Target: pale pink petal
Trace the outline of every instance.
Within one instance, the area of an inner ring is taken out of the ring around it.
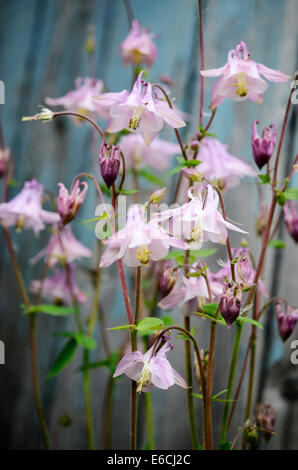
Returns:
[[[260,74],[264,75],[267,80],[274,82],[283,82],[289,80],[291,77],[285,74],[280,71],[269,68],[262,64],[257,64],[257,67]]]

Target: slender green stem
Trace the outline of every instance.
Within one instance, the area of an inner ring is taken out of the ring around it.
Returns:
[[[236,329],[232,357],[230,368],[228,383],[227,387],[226,400],[224,407],[221,430],[220,441],[222,443],[226,442],[227,438],[227,428],[229,415],[230,405],[230,400],[232,399],[232,395],[235,375],[238,358],[238,355],[243,325],[243,323],[236,323]]]
[[[131,450],[137,450],[137,385],[136,381],[132,380],[131,389],[131,423],[130,440],[130,444]],[[141,267],[137,267],[136,272],[136,296],[135,313],[134,322],[135,326],[138,323],[140,310],[141,284]],[[136,351],[137,347],[137,334],[135,329],[131,333],[131,341],[132,351]]]
[[[195,416],[193,395],[192,386],[192,366],[191,355],[190,342],[186,340],[185,343],[185,359],[186,377],[186,381],[188,385],[187,392],[187,398],[188,414],[189,420],[192,445],[194,449],[198,449],[198,442],[196,421]],[[190,331],[190,317],[185,315],[184,322],[184,326],[185,330]]]
[[[149,450],[153,450],[156,449],[155,437],[154,432],[153,414],[152,405],[152,399],[151,392],[148,392],[144,394],[145,400],[146,422],[147,426],[147,436],[149,448]]]
[[[29,314],[29,327],[30,349],[31,363],[34,398],[36,409],[40,423],[45,449],[50,450],[51,448],[50,437],[45,418],[42,405],[40,394],[38,374],[38,366],[36,342],[36,334],[35,315]],[[24,284],[21,272],[14,250],[9,231],[7,228],[4,228],[4,233],[10,255],[17,280],[18,286],[22,297],[27,308],[29,309],[31,304]]]
[[[85,402],[85,412],[87,431],[88,440],[88,444],[89,450],[95,450],[93,425],[92,410],[91,398],[90,383],[89,360],[89,351],[84,348],[83,357],[83,363],[84,367],[83,376],[83,383]]]
[[[206,446],[207,450],[213,450],[213,442],[212,419],[212,390],[213,380],[214,360],[215,340],[216,326],[216,322],[212,321],[210,325],[210,331],[209,354],[208,365],[206,385]],[[218,306],[216,318],[219,312],[219,308]]]

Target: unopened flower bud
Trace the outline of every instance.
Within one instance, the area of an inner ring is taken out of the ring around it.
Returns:
[[[150,198],[147,205],[152,204],[159,204],[162,200],[166,192],[167,188],[165,186],[164,188],[157,190],[151,194]]]
[[[183,175],[192,183],[198,182],[202,182],[204,179],[204,175],[200,172],[194,168],[186,168],[182,170]]]
[[[41,110],[41,112],[32,116],[26,116],[22,117],[22,122],[37,120],[48,121],[52,120],[54,116],[54,112],[53,112],[49,109],[42,106],[40,106]]]
[[[59,214],[64,225],[65,225],[73,220],[84,201],[88,189],[88,185],[86,182],[82,182],[83,189],[84,190],[80,191],[80,182],[81,181],[77,180],[74,185],[70,193],[68,191],[62,183],[59,183],[60,188],[57,200],[57,206]]]
[[[177,280],[178,275],[177,273],[174,277],[174,270],[171,266],[167,266],[164,270],[161,275],[160,282],[160,290],[161,296],[162,298],[169,294],[172,290]]]
[[[257,428],[256,423],[254,423],[249,420],[247,420],[246,424],[245,422],[244,432],[244,436],[246,440],[250,445],[254,446],[257,444],[258,438],[258,432]]]
[[[119,173],[121,158],[121,154],[120,147],[116,145],[115,147],[113,144],[112,148],[105,142],[103,142],[100,149],[100,153],[99,162],[101,174],[104,181],[108,189],[113,185],[116,180]]]
[[[278,325],[279,333],[283,341],[286,341],[293,331],[297,322],[298,318],[298,309],[293,306],[288,306],[286,312],[283,311],[280,303],[276,303],[276,312]]]
[[[4,177],[7,173],[9,163],[10,159],[10,150],[6,148],[1,149],[0,147],[0,178]]]
[[[261,203],[261,207],[259,213],[257,217],[256,229],[257,233],[259,236],[263,236],[267,226],[269,217],[269,210],[268,206],[264,203]]]
[[[255,419],[266,442],[268,442],[271,438],[274,433],[275,425],[275,414],[272,405],[266,405],[263,403],[259,403],[257,406],[257,410]]]
[[[291,202],[287,202],[284,206],[284,218],[287,229],[289,233],[295,242],[296,243],[298,243],[298,215],[297,211],[296,202],[294,201],[289,201]]]
[[[260,122],[254,119],[252,127],[252,146],[253,154],[256,164],[260,170],[264,165],[268,163],[273,153],[276,144],[277,128],[276,124],[270,124],[270,126],[265,128],[262,133],[262,137],[258,136],[257,125]]]
[[[252,273],[252,268],[250,263],[247,257],[245,256],[241,256],[237,264],[237,270],[240,277],[244,284],[246,284],[250,281]]]
[[[199,141],[197,140],[193,140],[190,142],[190,146],[191,150],[196,151],[198,151],[199,147]]]
[[[235,322],[238,317],[240,313],[242,297],[242,288],[238,283],[228,282],[225,287],[224,292],[220,300],[220,311],[228,326],[229,327]]]

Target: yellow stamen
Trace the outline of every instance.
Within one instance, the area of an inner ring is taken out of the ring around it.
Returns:
[[[191,236],[190,241],[192,242],[196,242],[200,241],[202,237],[201,221],[199,218],[195,224],[195,226],[191,231]]]
[[[146,247],[147,246],[141,246],[137,251],[137,256],[136,254],[137,260],[141,262],[141,264],[146,265],[150,260],[150,253]]]
[[[140,106],[136,107],[133,113],[133,115],[129,122],[129,128],[135,130],[139,127],[140,122],[144,109],[141,107],[143,106]]]
[[[20,215],[17,221],[16,225],[16,229],[18,232],[22,230],[24,227],[25,221],[25,217],[24,215]]]
[[[137,382],[137,387],[136,391],[139,392],[141,392],[143,387],[151,384],[151,373],[149,369],[149,361],[145,363],[140,377],[138,381]]]
[[[246,75],[243,73],[239,73],[237,77],[237,83],[236,83],[231,86],[236,87],[237,87],[235,91],[236,94],[241,97],[245,97],[247,95],[248,91],[247,85],[250,83],[246,81]]]

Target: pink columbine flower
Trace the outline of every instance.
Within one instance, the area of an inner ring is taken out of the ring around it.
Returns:
[[[253,61],[250,57],[247,46],[242,40],[237,46],[235,50],[231,50],[228,55],[228,61],[223,67],[201,71],[201,75],[208,77],[215,77],[220,76],[213,85],[211,93],[211,108],[214,109],[227,98],[237,101],[242,101],[249,99],[257,103],[262,103],[264,93],[268,86],[267,82],[261,78],[261,74],[268,80],[274,82],[283,82],[291,78],[279,71],[274,70]]]
[[[276,312],[278,325],[279,333],[284,342],[285,341],[286,341],[293,331],[297,322],[298,318],[298,310],[296,307],[292,306],[287,307],[286,312],[283,311],[280,303],[278,302],[276,305]]]
[[[205,241],[211,241],[217,243],[225,243],[228,233],[228,229],[237,231],[243,233],[247,233],[224,219],[222,215],[218,209],[219,199],[218,195],[211,185],[207,185],[203,202],[202,191],[194,195],[193,188],[188,189],[188,195],[191,200],[180,207],[159,213],[158,218],[162,221],[169,220],[173,223],[169,228],[170,232],[177,236],[183,236],[187,243],[187,249],[199,249]]]
[[[113,377],[117,377],[124,373],[132,380],[137,381],[137,392],[149,392],[154,386],[165,390],[176,384],[184,388],[188,388],[187,384],[177,371],[172,367],[166,356],[167,352],[171,350],[171,348],[166,342],[159,350],[157,353],[152,356],[154,345],[144,354],[138,351],[128,353],[119,362]]]
[[[120,139],[119,144],[125,158],[125,163],[126,169],[134,168],[137,170],[143,166],[148,165],[158,170],[164,170],[168,168],[169,164],[169,159],[173,156],[179,154],[180,150],[179,145],[168,142],[157,137],[152,141],[149,147],[144,143],[144,141],[140,135],[132,133],[132,134],[124,136]]]
[[[72,221],[78,212],[85,199],[86,193],[88,189],[88,185],[86,181],[81,183],[78,179],[74,185],[70,193],[68,191],[62,182],[58,184],[60,188],[57,200],[57,206],[59,214],[64,225],[65,225]],[[80,191],[80,183],[84,187]]]
[[[298,242],[298,215],[296,201],[295,201],[286,202],[283,209],[284,211],[284,218],[287,229],[290,235],[297,244]]]
[[[253,154],[256,164],[260,170],[264,165],[268,163],[273,153],[276,144],[277,128],[277,124],[271,124],[263,130],[261,138],[259,135],[257,129],[257,125],[260,122],[254,119],[252,127],[252,146]]]
[[[197,159],[202,162],[197,168],[200,174],[211,180],[215,177],[220,188],[227,190],[232,188],[238,185],[242,177],[247,176],[257,177],[257,173],[255,171],[249,164],[227,152],[227,145],[223,145],[219,140],[209,137],[205,137],[202,141],[197,143],[199,147],[199,151],[197,155]],[[194,142],[192,142],[192,147],[194,147]]]
[[[174,128],[184,127],[186,125],[184,121],[176,111],[170,108],[165,99],[160,99],[153,94],[151,84],[142,80],[143,71],[141,71],[134,85],[131,94],[126,90],[119,93],[105,93],[95,99],[98,103],[108,108],[110,117],[107,132],[114,133],[126,129],[137,132],[141,134],[146,144],[150,145],[151,141],[156,137],[159,131],[163,128],[164,122]]]
[[[138,65],[144,62],[150,67],[157,58],[157,49],[151,38],[155,38],[153,34],[149,34],[146,30],[140,28],[139,22],[133,19],[131,29],[128,35],[125,40],[121,43],[120,47],[121,53],[123,60],[124,65],[136,64]]]
[[[254,284],[254,278],[256,272],[251,265],[248,249],[244,247],[239,249],[232,249],[232,255],[234,260],[235,272],[235,281],[240,285],[241,283],[245,287],[252,287]],[[221,282],[224,287],[227,279],[231,279],[231,270],[230,263],[228,260],[219,270],[216,274],[211,274],[211,281]],[[269,294],[261,278],[260,280],[259,278],[257,286],[260,293],[266,297],[269,297]]]
[[[81,291],[76,283],[75,276],[75,267],[72,263],[69,266],[69,277],[66,276],[65,270],[58,269],[56,268],[54,273],[52,276],[46,277],[43,281],[37,280],[32,280],[30,287],[30,291],[35,294],[39,293],[41,288],[41,296],[46,300],[53,303],[58,304],[62,303],[70,306],[73,304],[73,300],[72,296],[74,295],[79,303],[83,303],[86,301],[86,297],[82,291]]]
[[[55,232],[51,237],[46,247],[38,253],[35,257],[31,259],[31,263],[34,264],[42,258],[44,257],[46,262],[52,267],[59,261],[64,262],[70,263],[76,260],[80,260],[83,256],[88,258],[92,256],[92,252],[86,247],[77,240],[74,236],[70,225],[66,225],[61,231],[60,228],[54,228]]]
[[[172,290],[165,296],[161,300],[158,305],[161,308],[167,310],[181,305],[187,302],[200,298],[209,299],[209,294],[206,282],[203,276],[195,277],[190,277],[182,276],[179,282],[177,282]],[[210,275],[210,271],[208,274],[209,282],[213,298],[213,302],[219,300],[223,290],[222,284],[216,280],[211,280]],[[198,272],[198,267],[196,263],[189,269],[190,273]]]
[[[184,249],[186,245],[182,240],[169,236],[159,225],[157,220],[153,219],[148,222],[145,219],[145,210],[143,206],[134,205],[130,209],[128,213],[126,226],[114,234],[104,242],[108,247],[102,256],[100,263],[100,267],[105,267],[109,266],[118,259],[123,258],[124,263],[128,266],[132,267],[141,266],[145,266],[149,264],[150,260],[157,261],[167,256],[170,246]]]
[[[32,228],[36,236],[38,236],[41,230],[45,229],[45,224],[51,224],[59,222],[60,220],[59,214],[52,212],[43,210],[42,207],[43,186],[34,179],[28,182],[25,182],[24,186],[20,193],[8,202],[0,204],[0,223],[6,227],[16,226],[19,230]]]
[[[103,87],[103,83],[101,80],[88,77],[78,77],[75,82],[75,89],[63,96],[58,98],[45,98],[46,103],[51,106],[63,106],[66,110],[83,114],[87,114],[90,113],[96,117],[106,119],[108,115],[106,107],[100,105],[100,103],[94,100],[94,96],[98,96],[102,93]]]

